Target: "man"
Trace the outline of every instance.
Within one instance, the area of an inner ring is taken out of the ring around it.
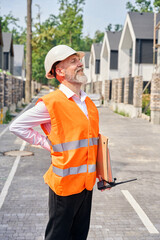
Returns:
[[[31,144],[40,145],[51,152],[51,157],[52,161],[49,169],[44,176],[45,183],[49,184],[49,220],[45,234],[45,240],[86,240],[89,228],[92,197],[92,190],[96,180],[96,162],[99,127],[99,121],[98,112],[94,104],[88,96],[80,89],[82,84],[86,83],[86,77],[83,72],[83,65],[81,60],[84,55],[84,52],[77,52],[71,48],[65,45],[58,45],[50,50],[46,56],[45,63],[46,76],[48,79],[56,77],[61,84],[59,89],[39,99],[35,107],[27,111],[14,121],[10,127],[10,131]],[[34,130],[33,127],[40,124],[47,137],[44,136]]]

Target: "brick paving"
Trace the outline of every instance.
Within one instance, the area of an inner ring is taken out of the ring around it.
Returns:
[[[120,185],[108,191],[101,192],[97,190],[95,185],[93,198],[91,223],[88,240],[160,240],[160,234],[150,234],[132,207],[125,198],[121,190],[128,190],[144,211],[158,231],[160,232],[160,193],[159,189],[160,173],[160,126],[149,123],[145,120],[139,119],[130,119],[116,114],[107,108],[99,108],[100,118],[100,132],[109,137],[109,144],[112,162],[113,172],[118,181],[125,180],[137,177],[139,181]],[[26,144],[25,150],[32,151],[35,155],[27,157],[21,157],[18,167],[0,212],[0,240],[42,240],[47,222],[48,218],[48,187],[44,184],[42,176],[48,168],[50,161],[50,157],[47,151]],[[4,156],[3,152],[11,150],[17,150],[21,148],[22,141],[8,131],[0,138],[0,193],[8,177],[10,171],[15,160],[15,157]],[[4,125],[0,125],[0,131],[4,129]],[[41,94],[45,94],[44,90]]]

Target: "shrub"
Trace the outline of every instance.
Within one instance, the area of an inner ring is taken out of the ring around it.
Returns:
[[[150,116],[150,104],[149,106],[150,102],[150,94],[143,94],[142,99],[142,112],[149,116]]]

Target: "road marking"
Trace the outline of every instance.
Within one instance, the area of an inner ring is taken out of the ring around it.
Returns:
[[[158,234],[159,233],[157,229],[154,226],[148,217],[145,213],[140,206],[129,192],[128,190],[121,190],[121,191],[124,195],[128,201],[134,209],[144,225],[146,227],[149,232],[149,233],[156,234],[154,233]]]
[[[0,133],[0,137],[8,130],[9,126],[8,126]]]
[[[21,145],[22,141],[22,139],[18,137],[17,137],[14,142],[14,144]]]
[[[12,168],[10,172],[3,188],[0,195],[0,210],[4,202],[8,192],[10,186],[12,182],[14,176],[16,172],[19,162],[21,157],[19,156],[17,156],[13,164]],[[26,143],[24,140],[20,148],[20,151],[23,151],[26,145]]]

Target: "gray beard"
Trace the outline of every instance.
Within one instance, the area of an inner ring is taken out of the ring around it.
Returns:
[[[87,82],[87,78],[85,74],[83,75],[76,74],[74,77],[72,77],[66,74],[66,76],[65,76],[67,81],[71,83],[77,83],[86,84]]]

